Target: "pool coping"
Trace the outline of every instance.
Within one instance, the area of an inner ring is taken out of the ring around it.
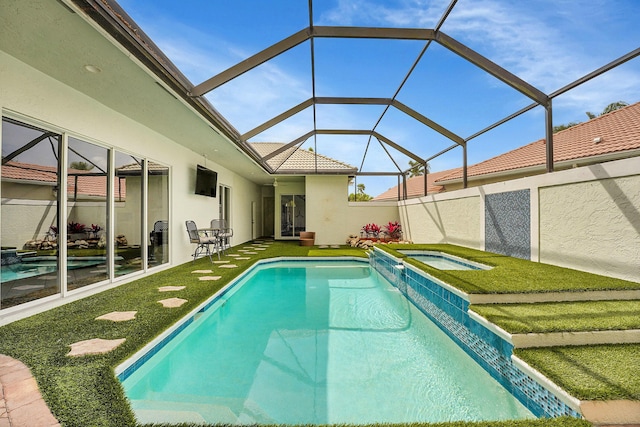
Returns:
[[[609,400],[605,401],[589,400],[578,400],[541,373],[516,356],[511,354],[510,359],[513,365],[543,387],[570,408],[577,412],[581,417],[595,425],[604,426],[619,426],[640,427],[640,401],[628,400]],[[467,313],[470,319],[513,346],[514,348],[556,346],[562,341],[561,345],[580,345],[630,343],[640,342],[640,329],[607,331],[573,332],[565,332],[538,334],[511,334],[468,308]],[[559,295],[569,301],[624,299],[640,299],[640,291],[632,290],[614,291],[596,291],[576,292],[574,296],[571,292],[524,294],[525,297],[543,297],[538,300],[530,299],[525,302],[543,302],[554,301]],[[396,263],[393,267],[399,271],[407,269],[440,285],[444,284],[449,289],[455,289],[455,293],[468,302],[477,302],[479,296],[493,299],[485,303],[496,303],[495,296],[508,298],[516,294],[467,294],[449,285],[383,250],[378,249],[380,254]]]
[[[465,264],[472,266],[479,270],[490,270],[494,268],[494,267],[474,261],[455,255],[440,251],[435,250],[419,249],[398,249],[396,250],[411,259],[413,255],[428,255],[440,258],[452,260],[456,263],[464,265]],[[416,258],[412,258],[415,260],[424,264],[430,265]],[[437,267],[432,267],[437,269]]]

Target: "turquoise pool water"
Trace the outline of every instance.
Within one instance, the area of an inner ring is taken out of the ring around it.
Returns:
[[[400,250],[400,252],[419,261],[441,270],[486,270],[491,269],[491,267],[440,252],[419,250]]]
[[[268,264],[257,268],[234,287],[123,381],[124,388],[140,423],[177,422],[306,424],[486,420],[533,418],[532,414],[467,355],[390,284],[364,262],[286,262]]]
[[[53,273],[58,271],[57,261],[53,260],[41,260],[37,261],[31,260],[28,261],[2,266],[0,272],[0,279],[1,283]],[[105,264],[104,258],[100,259],[72,260],[67,260],[67,268],[72,269],[95,266]]]

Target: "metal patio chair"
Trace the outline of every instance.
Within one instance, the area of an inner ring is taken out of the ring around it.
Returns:
[[[193,254],[193,263],[200,256],[205,255],[209,257],[211,262],[213,263],[210,246],[213,245],[217,250],[219,239],[212,230],[199,230],[197,227],[195,222],[191,220],[187,220],[185,223],[188,235],[191,243],[197,244],[197,245]],[[220,256],[218,252],[219,260]]]
[[[222,252],[226,254],[227,247],[230,247],[230,243],[229,239],[233,236],[233,229],[228,227],[226,219],[212,219],[210,225],[211,229],[219,230],[218,235],[220,247]]]

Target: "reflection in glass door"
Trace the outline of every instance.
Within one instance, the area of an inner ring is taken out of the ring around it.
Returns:
[[[305,217],[306,207],[306,199],[305,195],[280,195],[281,213],[281,237],[294,237],[299,236],[300,231],[305,231],[306,221]]]
[[[58,161],[62,135],[6,118],[2,118],[2,162],[0,168],[2,199],[0,241],[2,247],[0,277],[0,310],[59,293],[60,287],[58,277],[59,263],[58,240],[58,200],[59,180]]]
[[[148,177],[147,204],[148,208],[147,217],[147,224],[149,231],[149,243],[148,266],[151,267],[169,262],[169,247],[170,243],[169,238],[169,168],[165,166],[152,162],[148,162]]]
[[[108,279],[107,240],[108,232],[107,226],[108,164],[109,153],[107,149],[69,136],[68,140],[67,171],[68,178],[67,199],[68,216],[66,225],[67,231],[67,289],[72,290]]]
[[[115,259],[114,271],[117,277],[143,269],[142,256],[142,228],[143,160],[134,156],[120,152],[115,152],[114,206],[114,218]],[[160,242],[152,239],[154,244]]]

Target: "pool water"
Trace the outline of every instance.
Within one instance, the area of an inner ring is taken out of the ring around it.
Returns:
[[[414,250],[401,250],[400,252],[410,257],[440,270],[486,270],[491,269],[491,267],[441,252]]]
[[[0,272],[0,279],[2,283],[53,273],[57,272],[58,268],[57,261],[53,260],[46,260],[42,261],[34,261],[24,262],[2,266]],[[67,269],[73,269],[96,266],[98,265],[105,264],[104,259],[98,260],[67,260]]]
[[[458,420],[486,420],[534,418],[532,414],[466,354],[388,282],[366,264],[359,262],[289,262],[261,266],[240,282],[123,381],[123,386],[140,423],[171,422],[250,424],[296,424],[434,422]]]

